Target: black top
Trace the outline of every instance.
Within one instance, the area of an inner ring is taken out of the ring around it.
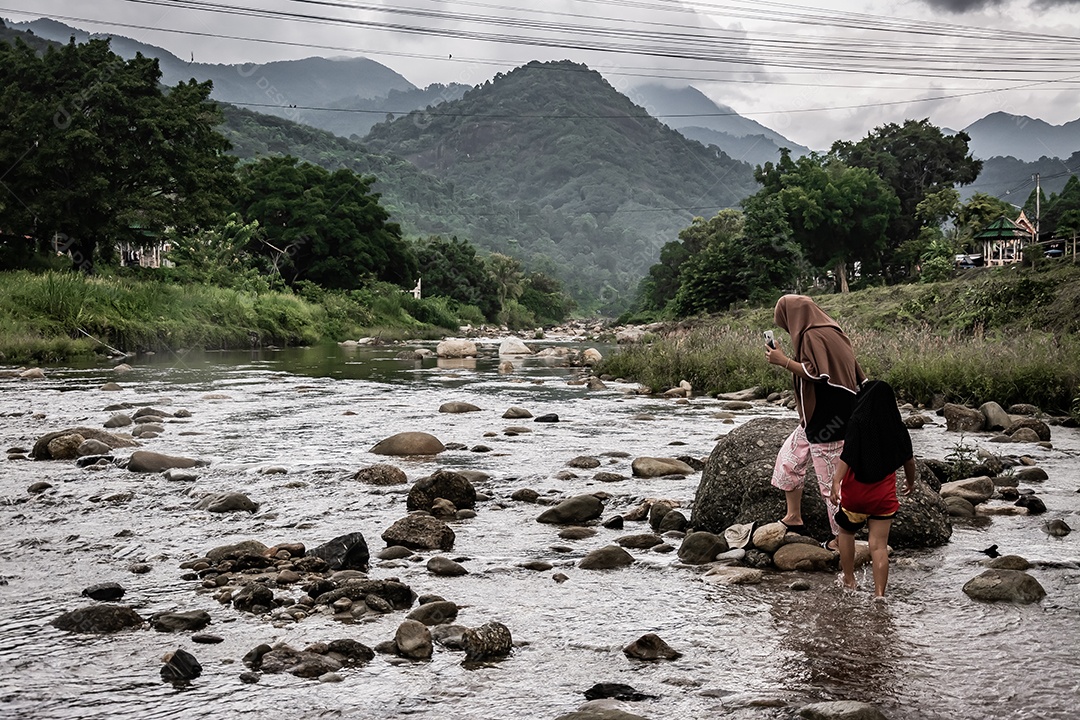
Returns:
[[[865,384],[859,395],[857,405],[851,417],[841,458],[850,466],[856,480],[868,483],[879,482],[913,457],[913,448],[909,433],[901,418],[892,388],[884,381],[871,381]]]
[[[848,421],[855,407],[856,395],[845,388],[840,388],[830,385],[825,381],[813,381],[816,399],[812,416],[806,420],[805,433],[810,444],[822,444],[844,440]]]

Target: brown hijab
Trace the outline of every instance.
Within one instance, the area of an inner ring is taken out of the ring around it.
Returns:
[[[857,393],[860,384],[866,377],[856,360],[849,340],[838,324],[807,296],[789,294],[780,298],[775,307],[774,320],[776,325],[789,333],[792,341],[792,359],[800,363],[813,380],[826,382],[831,386],[845,389],[853,394]],[[795,376],[795,387],[798,411],[804,423],[812,416],[816,404],[814,388],[815,384]]]

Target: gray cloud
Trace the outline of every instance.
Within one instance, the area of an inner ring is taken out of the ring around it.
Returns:
[[[992,8],[1000,7],[1006,4],[1007,0],[923,0],[925,4],[932,8],[945,11],[954,14],[961,14],[980,11]],[[1076,0],[1062,0],[1067,2]]]

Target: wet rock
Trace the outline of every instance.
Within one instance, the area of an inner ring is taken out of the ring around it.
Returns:
[[[827,570],[835,567],[837,562],[837,554],[820,546],[801,543],[790,543],[782,546],[773,554],[772,563],[779,569],[785,571],[808,571]]]
[[[624,517],[617,515],[602,523],[602,527],[607,529],[620,530],[624,528]]]
[[[655,531],[659,531],[661,523],[664,517],[674,509],[674,505],[670,501],[662,500],[651,503],[648,508],[648,512],[647,516],[649,521],[650,527]]]
[[[164,612],[154,614],[150,620],[151,627],[160,632],[190,632],[199,630],[210,624],[211,620],[209,613],[203,610],[195,610],[184,612]]]
[[[402,432],[385,439],[376,444],[370,451],[375,454],[397,456],[426,455],[437,455],[446,449],[442,442],[432,435],[424,432]]]
[[[370,556],[366,541],[362,533],[356,532],[339,536],[325,543],[307,551],[307,555],[320,558],[326,563],[326,569],[333,571],[349,569],[364,572],[368,571]]]
[[[365,483],[378,486],[386,486],[404,484],[408,481],[406,474],[401,470],[393,465],[385,464],[376,464],[359,470],[354,474],[353,479]]]
[[[683,655],[669,646],[664,640],[654,633],[647,633],[630,644],[623,649],[625,655],[630,658],[648,661],[663,660],[675,660]]]
[[[477,346],[473,341],[461,339],[449,339],[441,342],[437,345],[436,351],[436,355],[441,358],[456,358],[475,357],[477,354]]]
[[[180,647],[163,657],[164,664],[160,671],[162,680],[176,685],[184,685],[201,675],[202,667],[194,656]]]
[[[92,585],[82,590],[81,595],[98,601],[109,602],[121,599],[124,595],[126,591],[122,586],[114,582]]]
[[[985,425],[986,419],[981,412],[959,405],[950,403],[943,406],[942,413],[946,420],[947,431],[971,433],[982,431]]]
[[[91,634],[102,634],[118,632],[130,628],[140,627],[144,621],[134,610],[129,607],[107,604],[96,604],[66,612],[53,620],[49,623],[61,631]]]
[[[690,533],[683,539],[678,552],[678,557],[682,562],[693,565],[699,565],[712,562],[718,554],[725,552],[729,549],[725,539],[713,533],[702,531]]]
[[[635,549],[647,549],[660,545],[663,541],[661,537],[655,534],[649,533],[623,536],[616,539],[616,543],[621,547]]]
[[[1047,510],[1046,505],[1039,497],[1032,495],[1021,495],[1015,503],[1015,506],[1027,509],[1028,514],[1033,515],[1044,514]]]
[[[626,701],[634,702],[653,699],[658,699],[658,696],[646,694],[638,691],[631,686],[625,684],[613,683],[598,683],[585,691],[584,696],[589,700],[596,700],[609,698]]]
[[[164,432],[164,426],[157,424],[150,423],[139,425],[131,431],[132,436],[141,439],[151,439],[158,436]]]
[[[627,476],[618,473],[606,471],[600,471],[593,475],[593,480],[600,482],[621,482],[627,480]]]
[[[985,502],[994,494],[994,483],[990,477],[975,477],[941,484],[940,496],[944,498],[959,497],[969,501],[974,505]]]
[[[600,460],[594,457],[588,456],[578,456],[568,461],[566,465],[573,468],[582,469],[592,469],[600,466],[601,464]]]
[[[253,513],[258,509],[258,505],[244,494],[236,492],[220,493],[206,496],[196,503],[196,508],[216,513],[243,512]]]
[[[128,571],[134,574],[146,574],[150,572],[152,568],[149,564],[145,563],[135,563],[129,566]]]
[[[559,533],[559,537],[566,540],[580,540],[593,537],[597,534],[596,530],[590,527],[581,527],[573,526],[562,529]]]
[[[1045,591],[1035,578],[1023,571],[1003,569],[991,569],[968,581],[963,587],[963,592],[973,599],[991,602],[1008,602],[1022,604],[1027,604],[1040,601],[1046,595]]]
[[[553,569],[553,564],[547,561],[541,560],[534,560],[521,563],[519,567],[528,570],[541,572]]]
[[[107,382],[100,386],[99,390],[109,392],[121,391],[123,388],[118,383],[112,382]]]
[[[37,481],[29,486],[27,490],[28,494],[41,494],[53,487],[50,483],[43,481]]]
[[[396,546],[398,545],[388,547],[377,553],[377,558],[384,560],[396,560],[405,558],[414,554],[415,550],[402,546]]]
[[[438,519],[426,514],[413,513],[393,523],[381,536],[388,546],[399,545],[415,549],[436,549],[446,551],[452,550],[455,539],[455,534],[451,528]]]
[[[194,467],[208,465],[207,462],[194,459],[167,455],[149,451],[134,451],[130,457],[127,467],[128,471],[144,473],[158,473],[171,468],[189,469]]]
[[[499,374],[504,374],[504,375],[513,373],[514,369],[513,363],[507,360],[504,360],[499,363],[498,368]]]
[[[1073,529],[1062,519],[1056,518],[1046,522],[1045,529],[1048,535],[1055,537],[1063,537],[1069,534]]]
[[[374,659],[375,653],[371,648],[355,640],[346,638],[332,641],[328,644],[328,652],[342,663],[346,667],[361,667]]]
[[[508,628],[500,622],[489,622],[477,628],[465,630],[461,638],[461,646],[466,652],[465,662],[476,662],[505,657],[512,651],[513,645],[512,637]]]
[[[412,659],[429,659],[433,652],[433,643],[431,633],[426,625],[415,620],[406,619],[397,629],[394,640],[398,654],[404,657]]]
[[[1041,413],[1038,407],[1031,404],[1019,403],[1011,405],[1008,409],[1009,414],[1018,415],[1037,415]]]
[[[1012,424],[1012,420],[1002,407],[998,403],[990,401],[983,404],[978,408],[985,420],[984,429],[989,430],[1003,430]]]
[[[527,409],[515,406],[512,406],[506,410],[502,416],[505,419],[524,419],[533,417],[533,414]]]
[[[162,473],[166,480],[177,482],[194,482],[198,480],[198,475],[188,470],[174,468],[167,470]]]
[[[409,586],[395,579],[378,580],[362,579],[354,579],[346,582],[340,587],[333,587],[333,582],[328,589],[325,585],[319,588],[305,587],[305,592],[314,598],[317,605],[329,605],[342,598],[348,598],[354,601],[363,601],[375,612],[388,612],[392,610],[402,610],[410,608],[416,599],[416,595]]]
[[[610,545],[591,551],[578,564],[578,568],[592,570],[604,570],[625,567],[633,563],[635,559],[627,551],[616,545]]]
[[[430,559],[426,566],[429,572],[437,576],[452,577],[462,576],[468,574],[468,570],[458,563],[448,558],[441,556],[437,556]]]
[[[524,488],[517,490],[511,495],[511,499],[520,502],[535,503],[539,497],[539,493],[532,489],[528,488]]]
[[[1023,571],[1028,570],[1031,566],[1030,562],[1018,555],[1003,555],[982,561],[982,564],[994,569],[999,569]]]
[[[259,541],[253,539],[249,539],[237,543],[215,547],[204,553],[204,556],[213,563],[218,563],[224,560],[231,559],[235,559],[249,555],[265,555],[269,548]]]
[[[603,504],[600,499],[593,495],[579,495],[563,501],[544,512],[537,518],[537,522],[551,524],[581,524],[600,517],[603,511]]]
[[[1027,427],[1020,427],[1010,435],[1005,436],[1009,442],[1016,443],[1036,443],[1040,442],[1039,437],[1036,431]]]
[[[45,372],[40,368],[31,368],[20,372],[19,371],[18,378],[26,380],[45,379]]]
[[[232,605],[238,610],[255,614],[267,612],[273,605],[274,598],[272,590],[255,582],[244,586],[232,596]]]
[[[807,705],[799,710],[799,715],[808,720],[887,720],[886,716],[874,706],[866,703],[853,701],[829,701]]]
[[[664,533],[672,531],[683,531],[689,524],[688,519],[684,516],[682,512],[673,509],[662,517],[657,528],[658,532]]]
[[[476,490],[470,481],[462,474],[447,470],[440,470],[427,477],[419,479],[410,490],[407,499],[407,510],[412,511],[420,510],[430,512],[436,498],[442,498],[452,503],[455,508],[464,509],[473,509],[476,504]]]
[[[974,517],[976,513],[975,505],[968,500],[962,497],[953,496],[945,498],[947,511],[950,517]]]
[[[431,626],[452,623],[456,620],[458,613],[458,607],[454,602],[442,600],[423,604],[414,609],[407,615],[408,619],[422,623],[427,626]]]
[[[1042,468],[1036,467],[1024,467],[1014,472],[1014,478],[1019,482],[1031,483],[1032,482],[1042,482],[1048,479],[1048,474]]]
[[[1009,425],[1005,430],[1005,435],[1015,436],[1016,432],[1023,428],[1033,430],[1039,441],[1047,442],[1051,440],[1051,434],[1050,427],[1043,421],[1033,418],[1024,418]]]
[[[748,585],[761,583],[765,573],[758,568],[716,565],[702,576],[702,580],[707,583],[717,585]]]
[[[76,454],[78,457],[97,456],[107,455],[111,449],[108,445],[100,441],[91,438],[83,441],[76,449]]]
[[[549,413],[536,417],[533,422],[544,423],[555,423],[559,422],[559,416],[554,413]]]
[[[481,411],[481,408],[473,404],[465,402],[448,402],[442,404],[439,408],[439,413],[458,414]]]
[[[927,424],[932,422],[932,420],[922,415],[915,414],[905,417],[903,420],[904,425],[909,429],[922,429]]]
[[[695,472],[694,468],[687,464],[674,458],[644,457],[637,457],[632,463],[632,472],[634,477],[649,478],[661,477],[669,475],[689,475]]]
[[[199,644],[219,644],[225,641],[223,637],[207,633],[196,633],[191,636],[192,642]]]

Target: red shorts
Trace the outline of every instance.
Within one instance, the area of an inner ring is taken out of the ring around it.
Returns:
[[[850,468],[841,481],[840,508],[835,517],[845,529],[857,529],[868,519],[891,519],[900,508],[896,488],[897,479],[896,474],[892,473],[878,483],[864,483],[855,479],[853,472]]]

